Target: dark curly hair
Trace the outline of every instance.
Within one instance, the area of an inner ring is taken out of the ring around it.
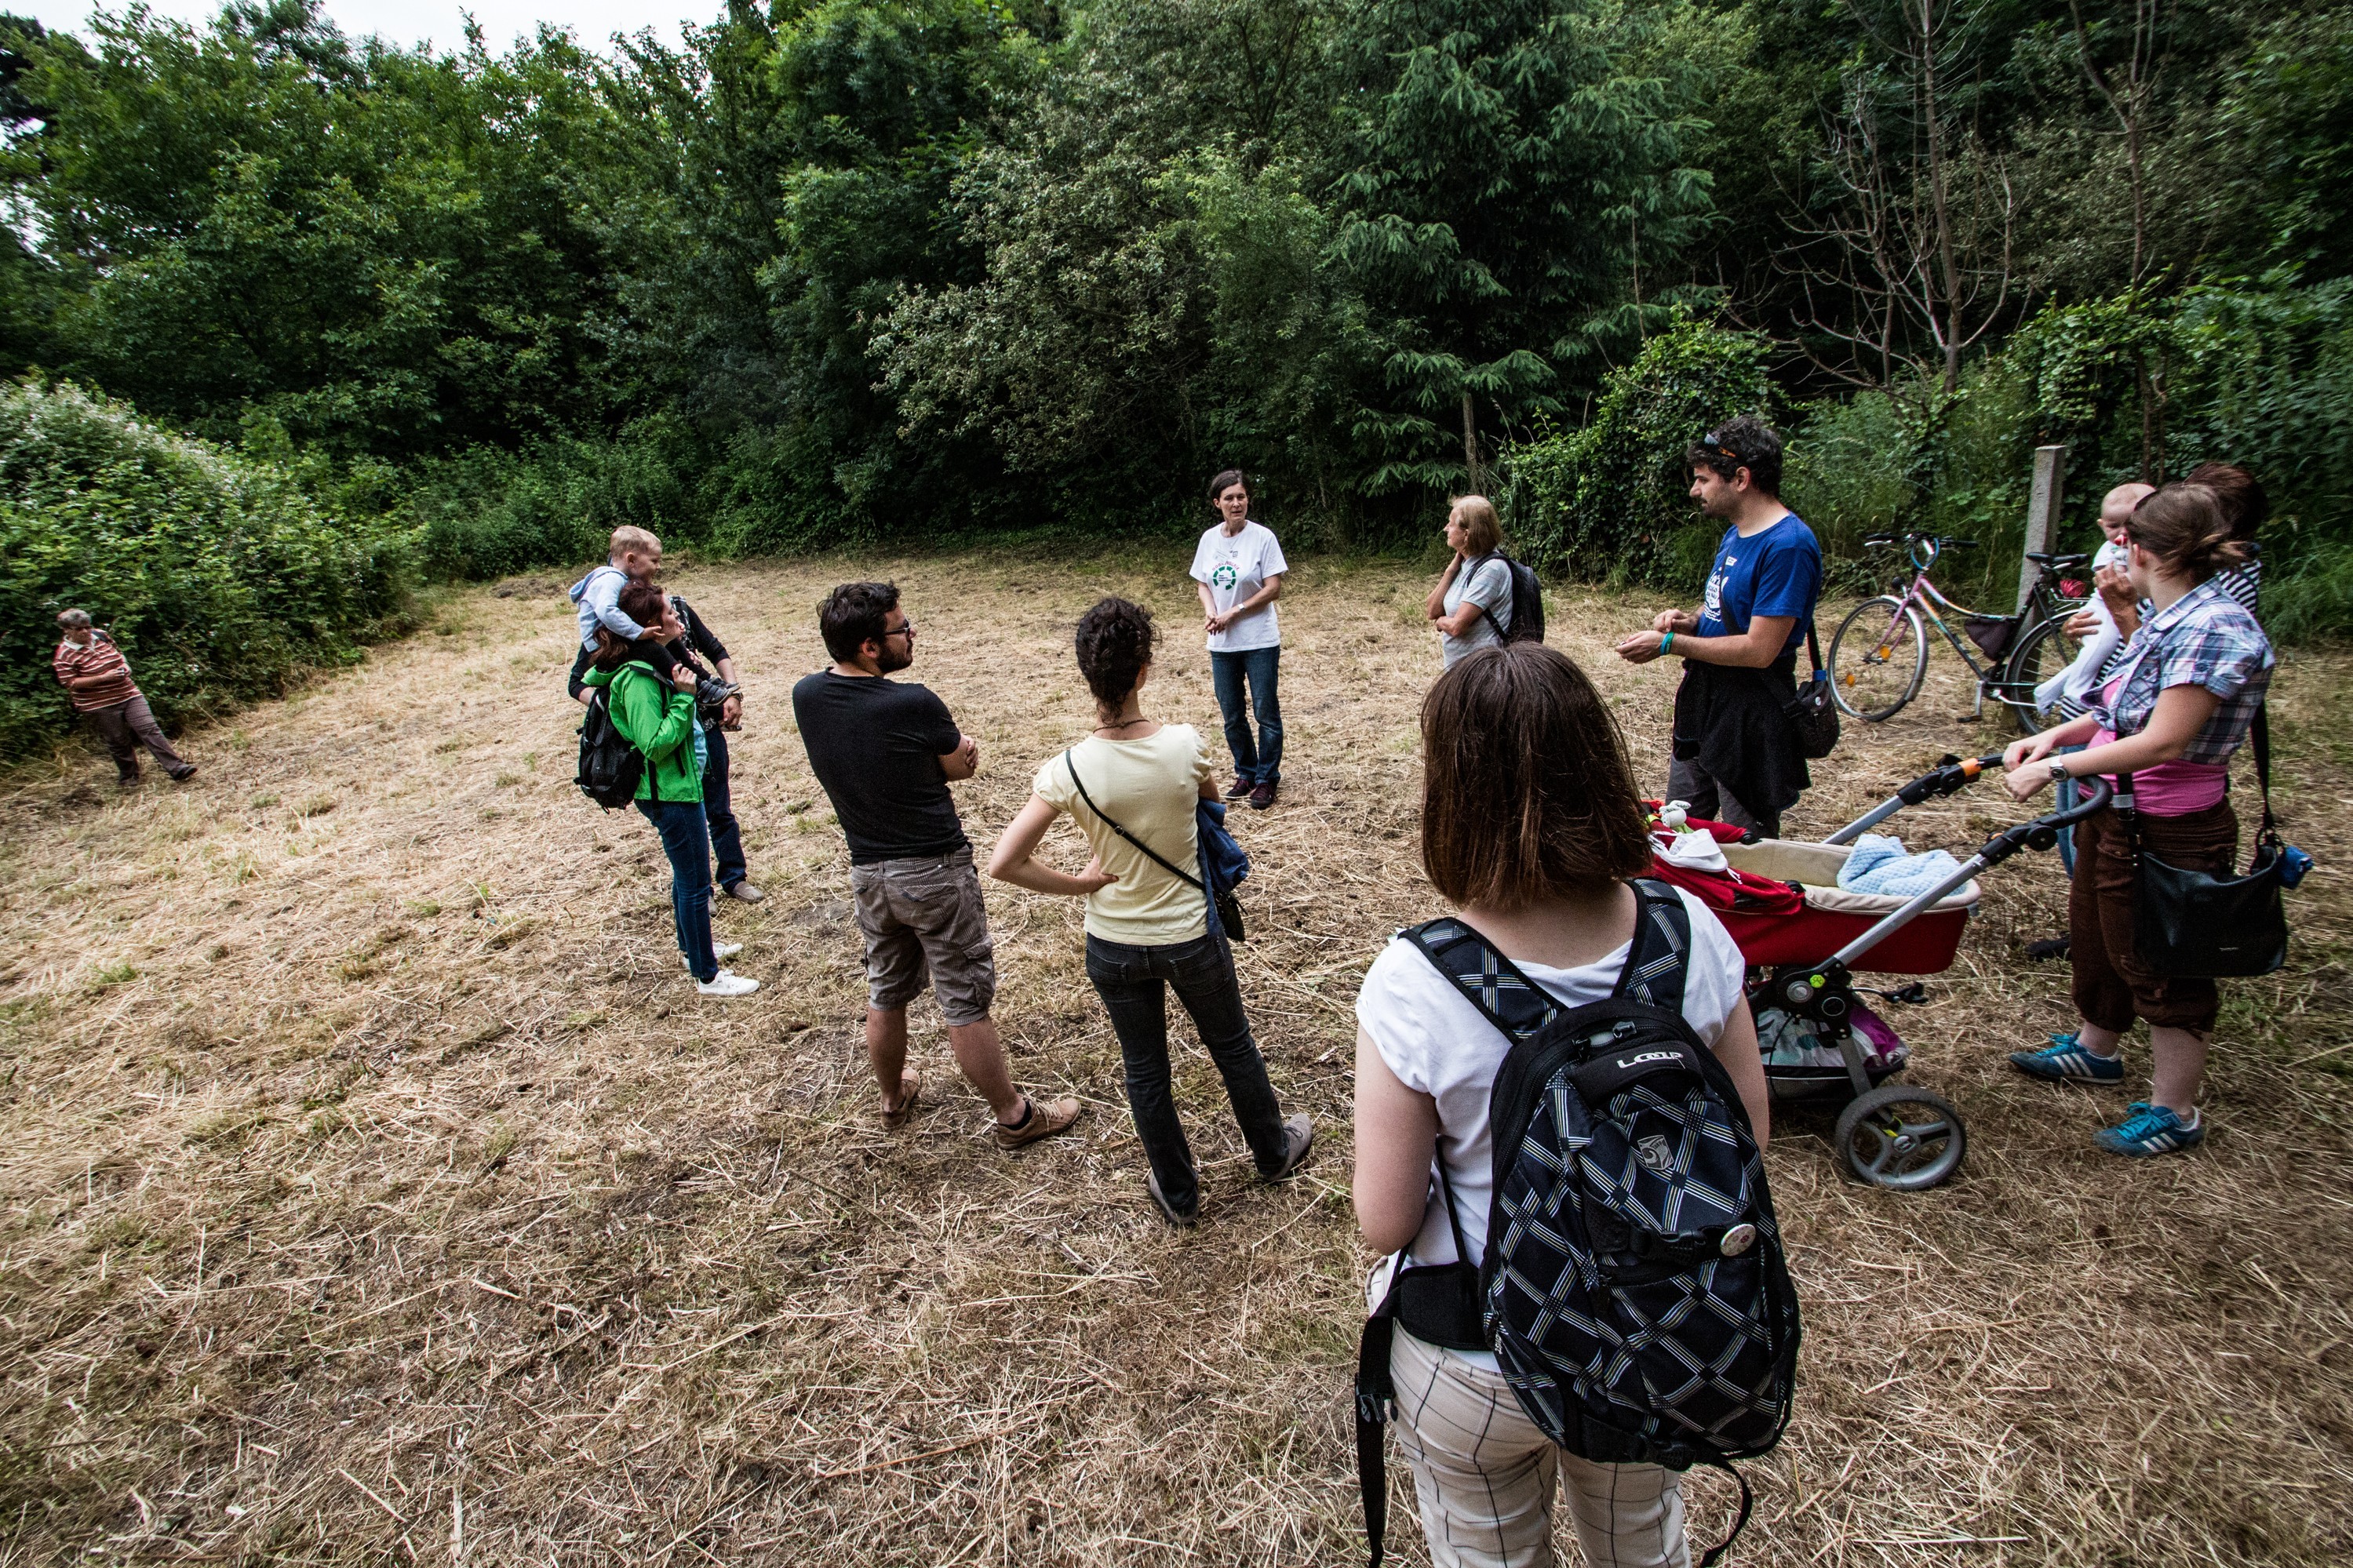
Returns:
[[[1744,466],[1749,470],[1752,488],[1765,496],[1778,497],[1783,469],[1783,442],[1778,434],[1759,417],[1743,415],[1710,430],[1686,450],[1685,468],[1706,467],[1729,482]]]
[[[1152,660],[1155,637],[1152,616],[1144,606],[1113,595],[1101,600],[1079,618],[1075,637],[1076,658],[1082,673],[1099,702],[1116,710],[1134,689],[1142,668]]]
[[[894,583],[854,582],[838,585],[819,606],[819,632],[829,655],[839,663],[855,662],[867,641],[883,642],[888,611],[900,604],[900,594]]]

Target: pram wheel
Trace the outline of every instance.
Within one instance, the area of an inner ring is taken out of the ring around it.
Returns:
[[[1966,1150],[1966,1133],[1960,1115],[1949,1102],[1928,1090],[1893,1083],[1876,1088],[1853,1100],[1839,1116],[1834,1133],[1835,1145],[1851,1173],[1863,1183],[1896,1191],[1920,1191],[1941,1184],[1958,1169]]]

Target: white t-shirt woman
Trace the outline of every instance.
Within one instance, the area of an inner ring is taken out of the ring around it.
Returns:
[[[1225,616],[1255,598],[1269,581],[1285,574],[1289,566],[1274,532],[1257,521],[1245,520],[1239,530],[1229,532],[1223,521],[1210,528],[1199,539],[1189,575],[1204,587],[1217,615]],[[1213,653],[1237,653],[1281,646],[1277,605],[1271,599],[1207,635],[1207,648]]]
[[[1440,1124],[1436,1163],[1443,1163],[1472,1265],[1482,1260],[1493,1192],[1493,1151],[1488,1115],[1493,1084],[1512,1043],[1414,944],[1398,938],[1391,941],[1367,971],[1356,1004],[1357,1021],[1399,1083],[1435,1100]],[[1689,918],[1693,941],[1687,962],[1682,1014],[1703,1043],[1713,1049],[1744,995],[1745,961],[1721,921],[1695,896],[1677,889]],[[1566,969],[1523,962],[1517,967],[1567,1009],[1606,999],[1615,989],[1630,942],[1593,963]],[[1368,1288],[1368,1310],[1386,1294],[1393,1268],[1457,1261],[1434,1162],[1429,1205],[1419,1232],[1408,1248],[1377,1267]],[[1489,1369],[1497,1364],[1490,1352],[1460,1352]]]

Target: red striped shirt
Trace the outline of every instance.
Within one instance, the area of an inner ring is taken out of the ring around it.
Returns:
[[[53,657],[53,665],[59,681],[67,684],[71,704],[77,711],[91,711],[117,705],[142,695],[132,679],[124,656],[103,631],[93,631],[91,641],[86,647],[61,640]],[[96,684],[78,689],[70,684],[73,679],[96,676],[109,678]]]

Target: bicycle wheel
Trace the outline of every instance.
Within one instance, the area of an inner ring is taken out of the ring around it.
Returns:
[[[2066,616],[2054,616],[2030,628],[2013,650],[1995,690],[2023,734],[2034,733],[2059,716],[2040,714],[2034,708],[2035,689],[2070,665],[2082,647],[2079,640],[2066,635]]]
[[[1928,651],[1925,628],[1916,610],[1892,596],[1884,595],[1862,602],[1842,620],[1832,640],[1827,662],[1832,693],[1841,710],[1866,722],[1878,722],[1892,717],[1917,694],[1924,678]]]

